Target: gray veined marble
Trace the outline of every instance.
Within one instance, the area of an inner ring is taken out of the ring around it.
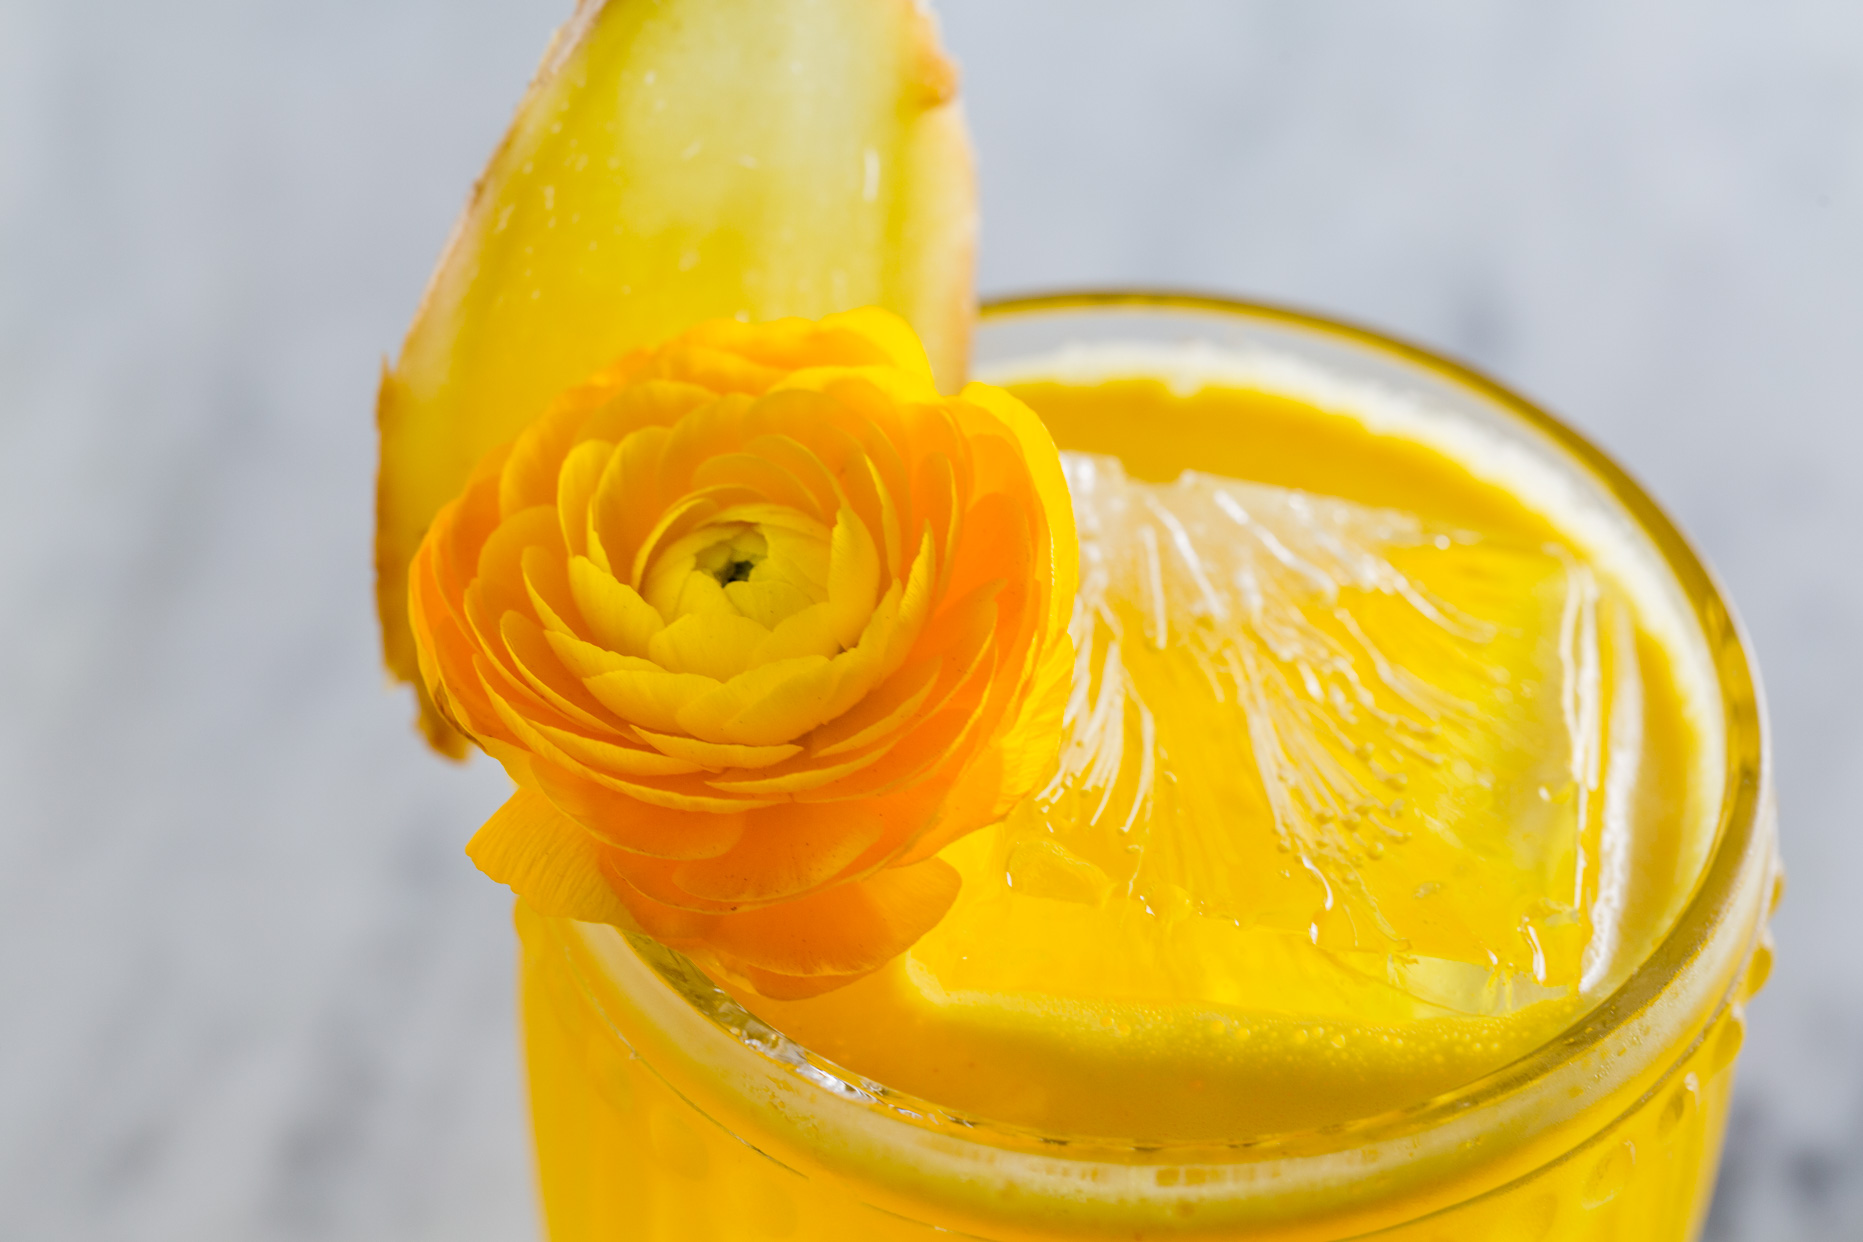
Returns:
[[[370,410],[379,356],[395,347],[446,229],[567,0],[100,0],[0,0],[0,780],[0,1237],[114,1240],[520,1238],[534,1235],[513,1025],[508,899],[471,869],[459,847],[503,789],[488,763],[453,771],[425,755],[377,670],[369,596]],[[950,0],[942,6],[983,154],[986,290],[1112,282],[1185,284],[1326,308],[1456,351],[1547,402],[1612,449],[1672,507],[1722,572],[1754,633],[1773,699],[1792,891],[1778,922],[1778,972],[1755,1009],[1713,1238],[1811,1242],[1863,1236],[1863,956],[1850,944],[1863,858],[1855,785],[1863,770],[1862,420],[1854,362],[1863,333],[1863,10],[1847,0],[1575,0],[1556,6],[1456,0]]]

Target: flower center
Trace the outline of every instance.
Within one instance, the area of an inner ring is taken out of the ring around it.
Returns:
[[[668,624],[693,613],[734,613],[770,630],[798,612],[823,602],[827,597],[829,550],[826,540],[813,532],[759,522],[724,522],[703,527],[668,547],[649,571],[644,596]]]
[[[697,570],[710,574],[722,586],[751,580],[753,570],[767,559],[769,552],[767,541],[757,527],[752,527],[701,550],[694,558]]]

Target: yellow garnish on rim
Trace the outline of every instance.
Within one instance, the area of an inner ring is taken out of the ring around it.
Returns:
[[[1054,756],[1072,656],[1068,635],[1078,548],[1057,452],[1035,414],[1002,391],[971,383],[957,398],[939,395],[923,347],[901,319],[873,308],[812,320],[708,321],[656,349],[638,351],[561,396],[540,420],[483,460],[463,493],[442,509],[412,561],[409,602],[423,686],[450,723],[503,763],[520,788],[469,845],[474,861],[543,912],[637,928],[770,996],[796,997],[831,989],[878,968],[933,926],[957,893],[957,875],[935,851],[1001,816],[1036,785]]]

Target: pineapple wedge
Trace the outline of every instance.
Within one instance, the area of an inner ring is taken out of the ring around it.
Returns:
[[[554,39],[511,127],[455,227],[395,365],[384,373],[378,400],[377,595],[388,668],[419,687],[406,603],[407,565],[434,513],[460,490],[481,455],[516,434],[561,391],[630,348],[655,342],[707,317],[813,317],[872,303],[901,313],[921,335],[944,387],[963,381],[973,303],[975,179],[952,66],[942,53],[931,17],[913,0],[584,0]],[[423,699],[422,726],[435,747],[458,756],[463,742]]]

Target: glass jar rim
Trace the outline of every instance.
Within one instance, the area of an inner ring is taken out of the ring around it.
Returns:
[[[1646,1013],[1708,948],[1716,928],[1737,903],[1751,865],[1770,865],[1771,745],[1758,676],[1744,631],[1714,576],[1679,529],[1633,478],[1585,437],[1530,401],[1468,366],[1380,331],[1303,310],[1200,293],[1115,289],[1059,292],[991,299],[980,306],[981,325],[1064,312],[1164,312],[1263,321],[1322,335],[1433,375],[1522,421],[1576,461],[1646,536],[1683,592],[1712,662],[1724,729],[1724,781],[1713,838],[1689,897],[1664,935],[1612,992],[1549,1041],[1478,1079],[1406,1106],[1306,1131],[1236,1137],[1230,1141],[1147,1141],[1050,1134],[966,1114],[873,1082],[809,1051],[753,1016],[684,957],[640,935],[626,935],[638,958],[713,1025],[752,1051],[785,1066],[804,1088],[877,1108],[914,1127],[953,1128],[967,1140],[1054,1156],[1112,1150],[1156,1153],[1155,1159],[1219,1150],[1318,1155],[1421,1131],[1518,1091],[1597,1051]],[[1690,1048],[1675,1048],[1678,1063]]]

